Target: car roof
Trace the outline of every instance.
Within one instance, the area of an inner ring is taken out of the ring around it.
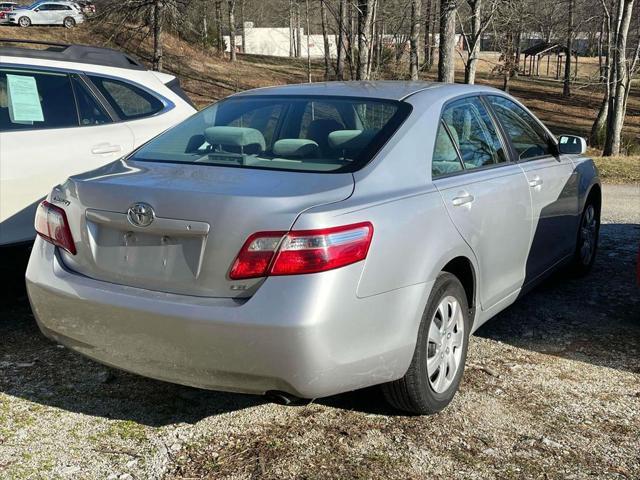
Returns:
[[[122,52],[108,48],[79,45],[70,45],[48,42],[8,39],[4,39],[0,38],[0,43],[19,44],[23,43],[28,44],[46,45],[47,49],[39,49],[9,46],[0,46],[0,55],[4,55],[12,57],[39,59],[57,61],[64,61],[123,68],[135,70],[146,70],[146,67],[130,56]],[[51,2],[54,3],[71,3],[69,2]]]
[[[237,93],[233,96],[279,95],[337,96],[397,100],[403,100],[410,96],[420,92],[437,94],[439,96],[455,96],[468,93],[487,91],[497,91],[493,88],[475,85],[455,84],[419,81],[397,81],[377,80],[375,81],[338,81],[283,85],[253,89]]]

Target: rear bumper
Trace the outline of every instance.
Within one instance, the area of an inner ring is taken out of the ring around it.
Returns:
[[[406,372],[414,350],[418,325],[431,285],[421,284],[366,298],[356,298],[355,291],[363,266],[358,264],[321,274],[268,278],[250,299],[241,302],[225,298],[204,298],[155,292],[98,281],[70,272],[61,264],[53,246],[37,238],[33,249],[26,275],[28,293],[38,324],[45,335],[74,350],[98,361],[118,368],[158,379],[202,388],[260,394],[270,390],[281,390],[304,398],[315,398],[365,387],[399,378]]]

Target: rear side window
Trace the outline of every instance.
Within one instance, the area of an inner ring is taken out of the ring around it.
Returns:
[[[434,178],[464,170],[463,169],[462,163],[459,157],[455,146],[447,130],[443,121],[441,121],[438,128],[432,162],[432,178]]]
[[[87,87],[77,75],[73,75],[71,79],[77,102],[79,121],[81,126],[103,125],[101,124],[111,123],[111,119],[103,108],[88,89]]]
[[[0,70],[0,131],[63,128],[75,127],[79,124],[74,95],[69,75],[61,73],[28,71],[24,70],[8,70]]]
[[[403,102],[363,98],[316,96],[256,96],[230,97],[200,112],[146,144],[132,155],[133,160],[220,165],[233,167],[320,172],[342,172],[355,171],[368,162],[397,129],[411,111],[411,106]]]
[[[514,102],[504,97],[498,96],[488,96],[487,99],[490,103],[504,129],[511,140],[520,160],[525,160],[547,155],[551,155],[550,146],[548,141],[546,132],[532,116],[521,107]]]
[[[136,86],[122,81],[90,75],[89,77],[119,116],[121,118],[125,120],[132,120],[147,117],[155,114],[159,112],[164,108],[164,104],[157,98],[151,94]]]
[[[444,109],[442,117],[459,149],[465,169],[474,169],[506,162],[507,158],[495,126],[487,109],[478,97],[468,97],[456,101],[450,104]]]

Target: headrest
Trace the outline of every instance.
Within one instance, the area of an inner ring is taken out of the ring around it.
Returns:
[[[318,144],[314,141],[306,139],[282,139],[275,142],[273,146],[273,154],[278,156],[289,157],[311,157],[315,156],[319,148]]]
[[[242,147],[246,147],[252,145],[257,145],[262,152],[266,147],[266,143],[264,137],[260,131],[256,129],[243,127],[221,126],[207,127],[204,132],[207,142],[212,145],[222,145]]]
[[[360,149],[369,143],[375,134],[375,132],[370,130],[336,130],[338,131],[331,132],[328,137],[328,142],[331,148],[342,150],[353,150]]]

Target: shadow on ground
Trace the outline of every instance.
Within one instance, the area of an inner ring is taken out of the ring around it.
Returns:
[[[261,397],[199,390],[149,379],[107,368],[58,346],[41,335],[31,314],[22,283],[22,276],[18,271],[13,278],[11,295],[3,294],[0,300],[0,338],[2,342],[0,353],[0,392],[38,403],[95,416],[133,421],[150,426],[159,426],[180,422],[193,423],[205,417],[258,405],[267,401]],[[602,225],[599,255],[591,275],[578,279],[560,272],[481,328],[476,335],[526,349],[633,372],[640,372],[640,289],[635,282],[635,257],[640,237],[640,225]],[[367,389],[318,400],[323,404],[342,409],[389,415],[395,414],[385,403],[377,386]],[[16,254],[16,265],[21,257]]]

